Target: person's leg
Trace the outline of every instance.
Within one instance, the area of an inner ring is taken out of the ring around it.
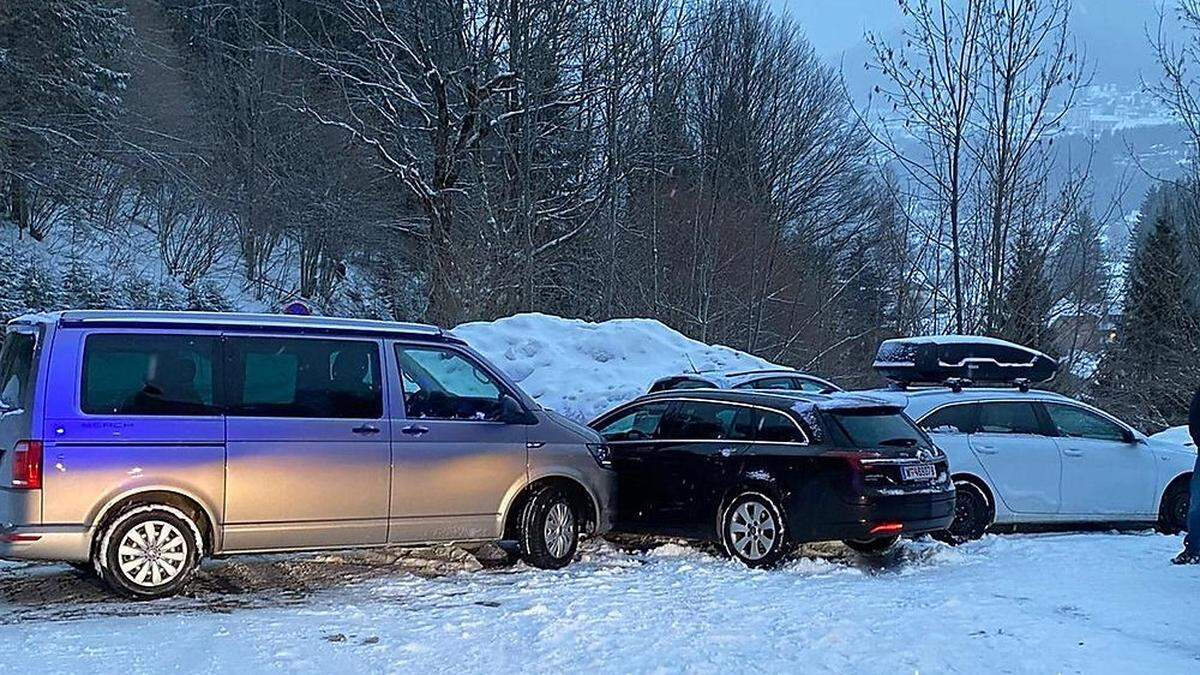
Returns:
[[[1198,456],[1196,468],[1194,470],[1190,488],[1190,501],[1187,522],[1188,533],[1185,538],[1184,549],[1186,553],[1192,556],[1200,556],[1200,456]]]

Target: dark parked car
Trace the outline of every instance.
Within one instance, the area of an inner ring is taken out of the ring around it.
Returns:
[[[839,539],[862,553],[886,551],[901,535],[944,530],[953,519],[955,495],[945,457],[896,405],[852,394],[807,395],[735,390],[674,390],[648,394],[606,413],[590,424],[606,439],[617,474],[617,511],[613,531],[719,541],[730,554],[749,566],[764,567],[779,561],[795,543]]]

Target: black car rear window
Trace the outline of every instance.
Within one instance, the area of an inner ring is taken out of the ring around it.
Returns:
[[[924,435],[907,417],[897,410],[889,408],[850,408],[824,411],[833,435],[839,445],[857,448],[873,448],[885,446],[909,447],[928,444]]]

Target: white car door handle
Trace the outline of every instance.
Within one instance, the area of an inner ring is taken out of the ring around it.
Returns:
[[[998,450],[995,446],[987,445],[978,445],[974,447],[977,451],[983,454],[997,454]]]
[[[1062,451],[1064,455],[1072,457],[1081,457],[1084,455],[1083,451],[1076,448],[1066,448]]]

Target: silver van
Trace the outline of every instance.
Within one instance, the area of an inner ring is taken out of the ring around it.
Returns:
[[[533,566],[556,569],[571,561],[580,538],[608,530],[615,481],[607,448],[595,432],[542,408],[465,343],[433,326],[331,318],[189,312],[68,311],[21,317],[8,323],[0,357],[0,558],[62,561],[93,569],[113,590],[135,598],[162,597],[184,588],[205,556],[448,542],[501,542]]]

